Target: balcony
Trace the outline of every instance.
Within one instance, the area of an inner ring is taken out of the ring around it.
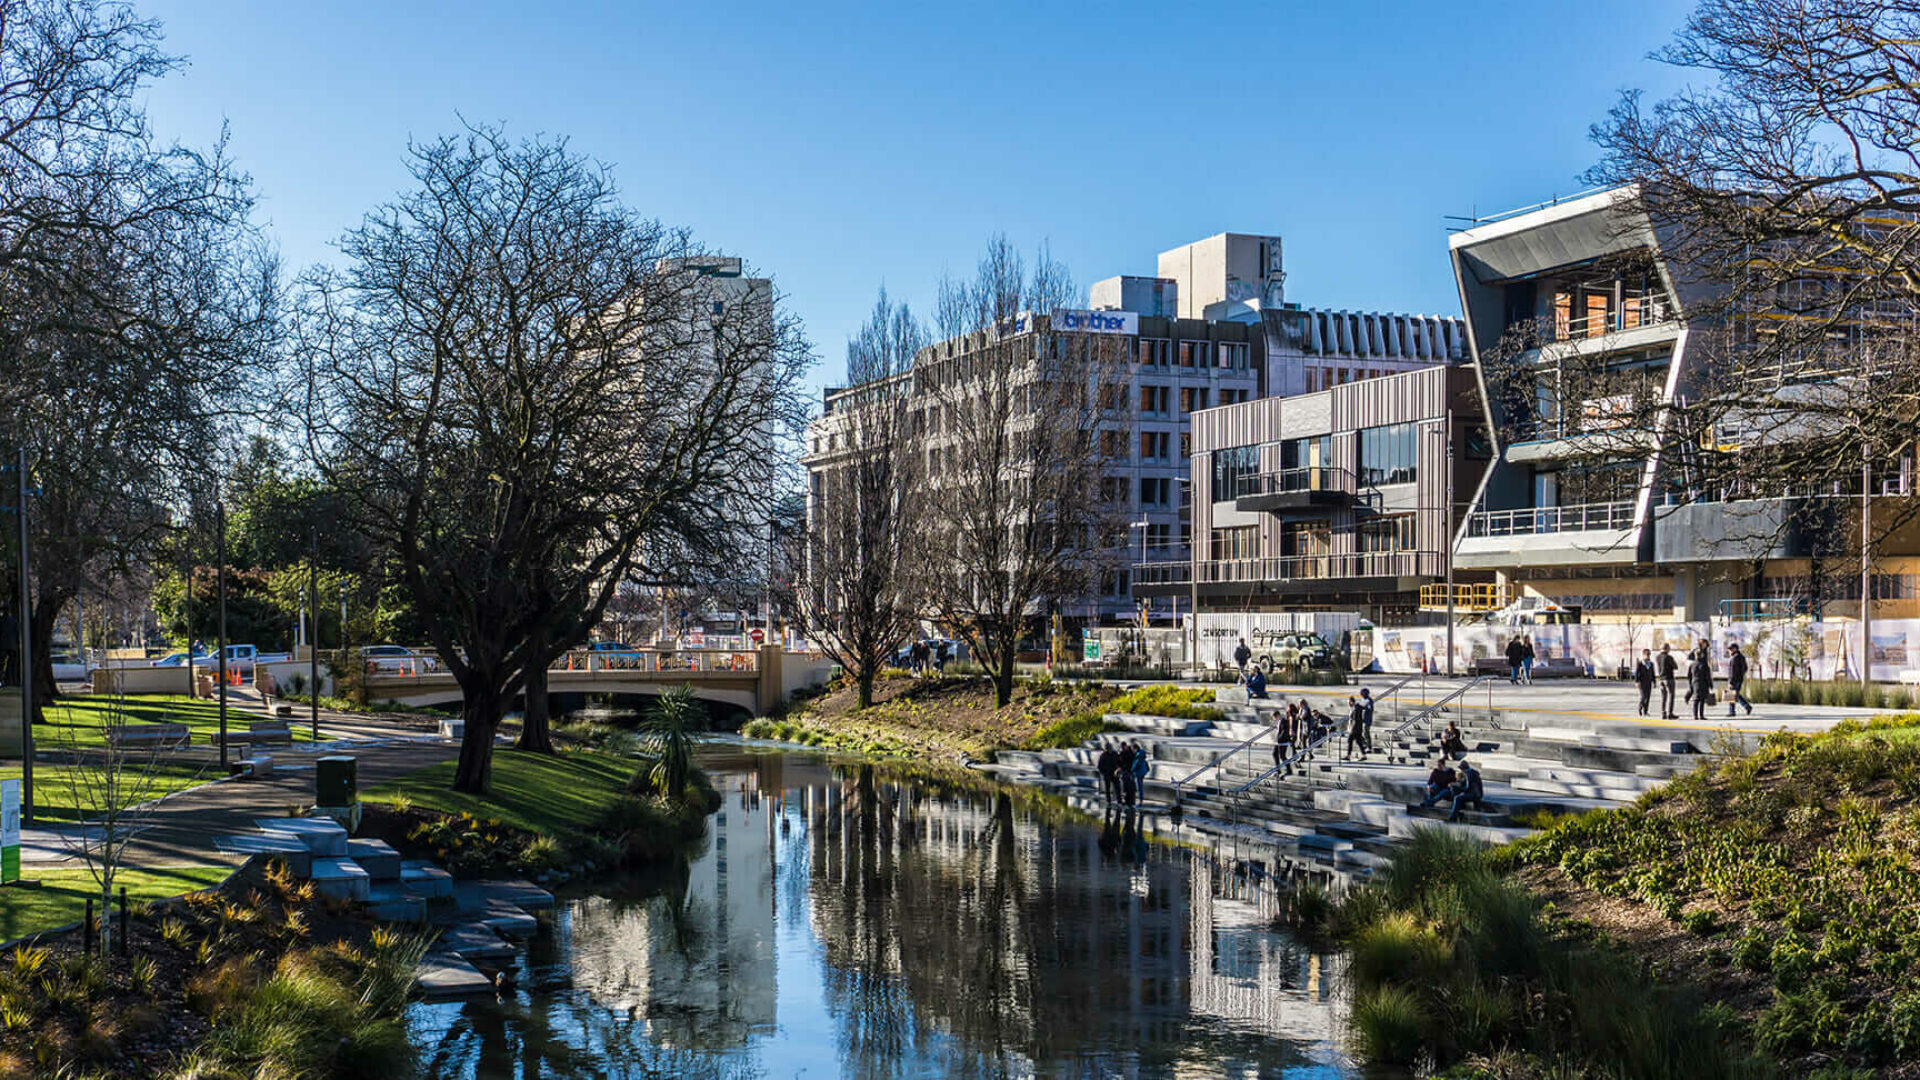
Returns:
[[[1465,569],[1498,569],[1531,566],[1589,566],[1634,563],[1637,559],[1641,534],[1635,523],[1635,502],[1621,501],[1476,512],[1468,518],[1466,532],[1456,549],[1455,566]]]
[[[1360,488],[1353,473],[1345,469],[1329,467],[1308,467],[1243,475],[1225,492],[1215,492],[1215,500],[1232,499],[1236,510],[1279,512],[1310,510],[1316,511],[1350,507],[1358,501]]]
[[[1633,526],[1634,502],[1622,501],[1481,512],[1473,513],[1468,520],[1468,539],[1627,529]]]
[[[1593,312],[1578,317],[1557,313],[1553,319],[1544,321],[1544,340],[1554,342],[1591,339],[1618,332],[1662,325],[1675,321],[1678,313],[1667,299],[1664,290],[1627,290],[1618,295],[1616,302],[1608,305],[1610,310]]]

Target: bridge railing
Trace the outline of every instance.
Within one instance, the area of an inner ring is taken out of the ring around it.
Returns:
[[[636,649],[612,651],[572,650],[557,659],[550,667],[551,672],[752,672],[758,670],[758,652],[753,650],[705,649]],[[366,675],[376,678],[401,678],[446,674],[447,668],[435,653],[419,651],[410,656],[380,656],[364,658]]]

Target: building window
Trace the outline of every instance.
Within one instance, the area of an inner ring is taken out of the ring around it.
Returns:
[[[724,315],[725,311],[725,302],[717,299],[711,302],[711,314],[715,317],[720,317]]]
[[[1149,339],[1143,338],[1138,340],[1137,353],[1138,362],[1141,366],[1158,367],[1168,367],[1171,343],[1164,339]]]
[[[1282,471],[1329,467],[1332,463],[1332,435],[1321,436],[1289,440],[1282,443]]]
[[[1148,415],[1166,415],[1170,397],[1170,387],[1164,386],[1141,385],[1139,391],[1140,413]]]
[[[1411,551],[1416,549],[1415,515],[1401,514],[1388,516],[1364,522],[1357,529],[1358,549],[1363,552],[1384,552]]]
[[[1169,432],[1140,432],[1140,457],[1144,460],[1166,460],[1170,453],[1171,438]]]
[[[1258,448],[1255,444],[1216,450],[1212,456],[1212,479],[1213,497],[1215,501],[1225,501],[1253,492],[1258,468]]]
[[[1180,393],[1180,409],[1183,414],[1207,408],[1207,402],[1208,390],[1203,387],[1182,387]]]
[[[1370,485],[1410,483],[1417,478],[1417,424],[1404,423],[1364,429],[1359,432],[1359,471],[1361,482]]]
[[[1181,431],[1179,438],[1179,458],[1183,461],[1190,459],[1191,455],[1191,432]]]
[[[1125,458],[1124,432],[1108,429],[1100,432],[1100,447],[1102,456],[1111,459]]]
[[[1143,477],[1140,481],[1140,500],[1143,505],[1163,506],[1169,503],[1171,496],[1171,481],[1167,478]]]
[[[1220,342],[1217,349],[1218,366],[1223,369],[1244,370],[1248,367],[1249,346],[1242,342]]]
[[[1258,534],[1257,526],[1241,526],[1237,527],[1213,529],[1211,536],[1211,558],[1215,561],[1257,558]]]
[[[1208,342],[1190,341],[1181,341],[1178,346],[1179,367],[1201,367],[1210,366],[1205,362],[1209,351],[1209,346]]]
[[[1102,501],[1117,506],[1123,506],[1127,503],[1128,487],[1125,477],[1105,476],[1102,480]]]

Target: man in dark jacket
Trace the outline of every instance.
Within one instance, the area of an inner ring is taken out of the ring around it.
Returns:
[[[1454,784],[1457,778],[1456,772],[1443,758],[1430,773],[1426,783],[1426,791],[1429,800],[1437,800]]]
[[[1292,775],[1293,770],[1291,758],[1296,742],[1300,725],[1296,705],[1288,704],[1284,710],[1275,710],[1275,743],[1273,751],[1274,765],[1286,767],[1283,775]]]
[[[1745,707],[1747,716],[1753,713],[1751,702],[1743,695],[1743,688],[1749,665],[1739,644],[1729,644],[1728,675],[1727,679],[1729,691],[1728,716],[1734,716],[1736,703]]]
[[[1635,664],[1633,675],[1639,690],[1638,714],[1642,716],[1649,715],[1652,693],[1656,680],[1656,670],[1650,649],[1643,649],[1641,658]]]
[[[1706,710],[1711,702],[1714,680],[1710,648],[1704,640],[1692,654],[1692,664],[1688,672],[1689,686],[1689,698],[1691,702],[1693,719],[1704,723],[1707,719]]]
[[[1508,662],[1510,670],[1510,683],[1515,685],[1519,684],[1521,668],[1525,653],[1525,647],[1519,636],[1515,635],[1509,642],[1505,651],[1505,656]]]
[[[1663,643],[1656,665],[1661,687],[1662,719],[1678,719],[1676,709],[1678,662],[1671,652],[1671,643]]]
[[[1132,742],[1126,742],[1119,751],[1119,775],[1121,783],[1123,801],[1130,805],[1134,803],[1136,795],[1132,768],[1134,757],[1137,752]]]
[[[1110,745],[1103,748],[1097,759],[1097,772],[1101,779],[1104,796],[1111,801],[1117,801],[1121,795],[1121,787],[1119,777],[1120,767],[1120,755]]]
[[[1235,663],[1243,676],[1245,675],[1252,653],[1243,638],[1238,644],[1232,655]]]
[[[1371,695],[1370,689],[1362,688],[1360,692],[1360,705],[1363,712],[1362,721],[1362,728],[1363,744],[1367,753],[1371,754],[1375,750],[1371,735],[1375,717],[1375,701]]]
[[[1357,756],[1364,760],[1367,754],[1364,731],[1365,719],[1365,709],[1356,698],[1350,696],[1347,726],[1347,735],[1341,758],[1344,762],[1357,751]]]

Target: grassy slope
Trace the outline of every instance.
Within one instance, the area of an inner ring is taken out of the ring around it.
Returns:
[[[71,866],[50,868],[28,863],[21,874],[26,880],[39,882],[39,887],[0,887],[0,941],[71,923],[83,918],[85,900],[98,898],[99,890],[86,868]],[[119,885],[126,885],[130,902],[142,902],[169,897],[219,884],[233,869],[227,866],[198,866],[166,869],[122,870],[116,877],[116,892]]]
[[[72,766],[41,761],[35,765],[35,815],[37,820],[72,821],[81,816],[76,806],[88,801],[85,772],[76,777]],[[201,763],[162,760],[154,766],[148,789],[149,797],[157,799],[215,779],[220,775],[218,767]],[[22,777],[22,768],[16,762],[0,766],[0,779]]]
[[[1102,713],[1135,711],[1166,715],[1201,715],[1195,701],[1211,698],[1211,691],[1179,691],[1155,686],[1124,695],[1102,684],[1024,679],[1016,683],[1013,700],[1004,708],[994,708],[991,682],[969,675],[922,679],[898,676],[884,678],[875,686],[875,705],[859,711],[851,685],[832,687],[827,694],[794,707],[783,720],[757,721],[747,727],[746,734],[799,741],[878,756],[949,760],[965,755],[979,757],[995,749],[1075,745],[1102,730]]]
[[[105,727],[114,708],[124,709],[126,723],[187,723],[194,744],[210,745],[219,728],[219,710],[217,701],[196,700],[178,696],[146,695],[118,698],[77,695],[60,699],[49,708],[47,723],[34,726],[36,748],[43,751],[104,746]],[[228,710],[229,729],[244,731],[247,723],[261,719],[257,714],[241,710],[230,700]],[[310,729],[296,722],[290,726],[294,741],[310,741]]]
[[[1908,715],[1815,737],[1775,736],[1756,754],[1703,768],[1626,808],[1568,819],[1515,846],[1507,856],[1531,885],[1574,919],[1624,943],[1672,979],[1695,982],[1752,1026],[1754,1043],[1781,1061],[1804,1064],[1826,1054],[1882,1076],[1920,1076],[1920,716]]]
[[[388,804],[403,799],[418,807],[454,814],[464,812],[544,835],[580,834],[592,828],[604,817],[610,804],[624,793],[625,785],[638,767],[631,758],[584,750],[565,751],[556,755],[541,755],[502,748],[494,751],[492,792],[483,798],[451,790],[456,762],[443,762],[363,792],[363,801]]]

